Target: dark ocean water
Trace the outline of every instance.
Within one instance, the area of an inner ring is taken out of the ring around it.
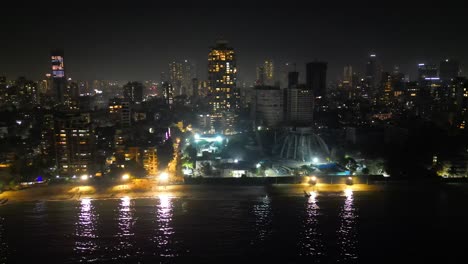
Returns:
[[[466,263],[465,251],[468,246],[468,194],[465,189],[458,186],[428,187],[415,185],[410,187],[385,189],[378,192],[319,193],[309,198],[298,196],[251,196],[216,199],[211,199],[192,197],[178,198],[165,194],[145,199],[133,199],[127,198],[102,200],[44,201],[6,204],[0,207],[0,263],[70,263],[83,262],[106,263],[172,263],[176,262],[205,263],[242,262],[299,263],[309,262],[322,263],[376,263],[400,261],[417,263],[436,257],[443,257],[447,263]]]

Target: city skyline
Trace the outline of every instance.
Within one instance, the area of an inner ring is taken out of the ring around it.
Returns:
[[[328,62],[328,80],[335,80],[341,77],[345,65],[353,65],[353,70],[364,73],[369,54],[376,53],[385,71],[390,71],[397,64],[401,71],[410,75],[411,79],[417,78],[417,63],[436,63],[447,58],[457,59],[463,64],[468,61],[468,55],[462,47],[468,45],[468,38],[458,32],[463,16],[458,15],[464,10],[448,8],[434,9],[422,6],[418,12],[411,9],[357,7],[332,9],[321,7],[313,10],[265,8],[260,13],[255,10],[231,8],[232,18],[223,18],[223,9],[203,8],[168,8],[145,6],[141,7],[98,7],[94,10],[84,10],[80,7],[40,9],[12,9],[0,19],[7,24],[12,18],[22,22],[14,24],[10,23],[2,31],[9,41],[2,41],[0,52],[0,73],[11,79],[21,76],[40,80],[49,71],[50,49],[63,48],[65,52],[67,72],[74,79],[86,80],[103,79],[138,80],[159,79],[160,72],[167,72],[167,64],[175,60],[187,60],[197,62],[199,78],[206,79],[206,55],[211,45],[219,39],[226,39],[238,54],[239,81],[255,82],[256,66],[266,59],[272,59],[278,72],[286,62],[296,63],[301,79],[305,78],[305,63],[316,60]],[[437,19],[425,19],[429,14],[437,14]],[[258,29],[251,30],[251,24],[258,25]],[[428,43],[428,33],[432,38]]]

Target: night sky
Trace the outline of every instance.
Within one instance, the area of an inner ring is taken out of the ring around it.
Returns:
[[[459,58],[463,64],[468,63],[468,23],[465,17],[468,10],[459,7],[451,8],[442,7],[413,9],[403,5],[394,4],[389,8],[373,8],[360,6],[336,8],[311,8],[299,6],[295,8],[265,8],[259,5],[246,8],[189,8],[165,8],[158,6],[141,6],[95,7],[91,10],[80,7],[57,8],[33,7],[4,8],[0,17],[0,73],[12,78],[22,75],[32,79],[39,79],[50,70],[49,56],[51,48],[60,47],[65,50],[65,65],[68,76],[80,80],[106,79],[121,80],[159,80],[161,71],[167,71],[169,61],[188,59],[197,62],[199,76],[206,79],[206,64],[208,49],[220,38],[228,39],[238,54],[239,79],[252,82],[255,77],[255,66],[266,58],[273,58],[277,69],[286,62],[296,62],[299,70],[303,71],[305,62],[317,59],[329,62],[329,80],[340,78],[344,64],[352,64],[355,70],[363,72],[365,63],[369,54],[375,52],[384,65],[384,70],[390,71],[395,64],[400,65],[400,69],[415,78],[417,62],[437,62],[446,57]]]

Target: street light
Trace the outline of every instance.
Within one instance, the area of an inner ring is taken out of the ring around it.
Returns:
[[[131,177],[130,176],[129,174],[126,174],[122,175],[122,180],[126,181],[127,180]]]
[[[316,176],[314,176],[310,177],[310,179],[309,184],[314,185],[316,185],[317,181],[317,180]]]
[[[81,175],[80,179],[83,181],[89,180],[88,179],[88,175]]]
[[[164,183],[164,187],[166,188],[166,183],[168,182],[169,178],[169,174],[166,172],[162,172],[159,176],[159,181]]]
[[[320,160],[316,157],[315,156],[312,160],[313,165],[314,164],[317,164],[319,161]]]

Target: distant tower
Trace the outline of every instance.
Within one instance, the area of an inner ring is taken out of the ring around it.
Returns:
[[[183,93],[182,87],[183,75],[183,67],[182,63],[177,62],[173,61],[175,62],[169,63],[169,74],[170,82],[174,88],[175,95],[182,95]]]
[[[208,80],[209,84],[208,91],[208,99],[211,109],[213,128],[216,132],[221,132],[229,134],[234,132],[234,125],[237,111],[240,107],[240,94],[236,86],[237,74],[237,70],[235,53],[233,48],[228,46],[228,42],[222,40],[217,42],[215,47],[212,47],[208,55]]]
[[[256,77],[257,75],[256,83],[254,83],[258,86],[262,86],[265,85],[265,81],[266,77],[265,70],[264,66],[257,66],[256,71]]]
[[[327,63],[325,62],[312,62],[306,64],[306,88],[313,91],[315,97],[321,96],[325,96],[326,94],[326,83]]]
[[[66,98],[67,82],[65,74],[64,61],[64,51],[60,49],[56,49],[51,52],[52,77],[53,79],[53,91],[55,99],[57,103],[64,103]]]
[[[344,67],[343,76],[343,84],[351,86],[353,82],[353,72],[352,67],[351,65],[347,65]]]
[[[297,88],[297,87],[299,83],[299,72],[295,71],[288,73],[288,88]]]
[[[138,82],[129,82],[123,86],[123,95],[125,100],[132,103],[140,104],[143,100],[143,93],[144,87],[142,83]]]
[[[418,77],[419,81],[426,81],[437,80],[439,79],[438,74],[438,70],[437,65],[433,64],[419,63],[418,66]]]
[[[368,61],[366,65],[366,78],[368,82],[368,83],[373,89],[377,89],[381,81],[382,73],[382,68],[379,61],[378,62],[376,54],[371,54]]]
[[[441,80],[445,82],[449,82],[453,79],[460,76],[461,72],[460,67],[460,62],[456,60],[450,59],[446,59],[440,62],[440,69],[439,67],[440,72],[439,76]]]
[[[264,64],[265,76],[265,81],[266,85],[270,85],[270,86],[274,84],[274,64],[272,60],[270,59],[266,60],[265,60]]]
[[[174,92],[172,84],[168,82],[163,82],[162,85],[163,93],[165,101],[167,105],[171,105],[173,104],[174,96]]]

